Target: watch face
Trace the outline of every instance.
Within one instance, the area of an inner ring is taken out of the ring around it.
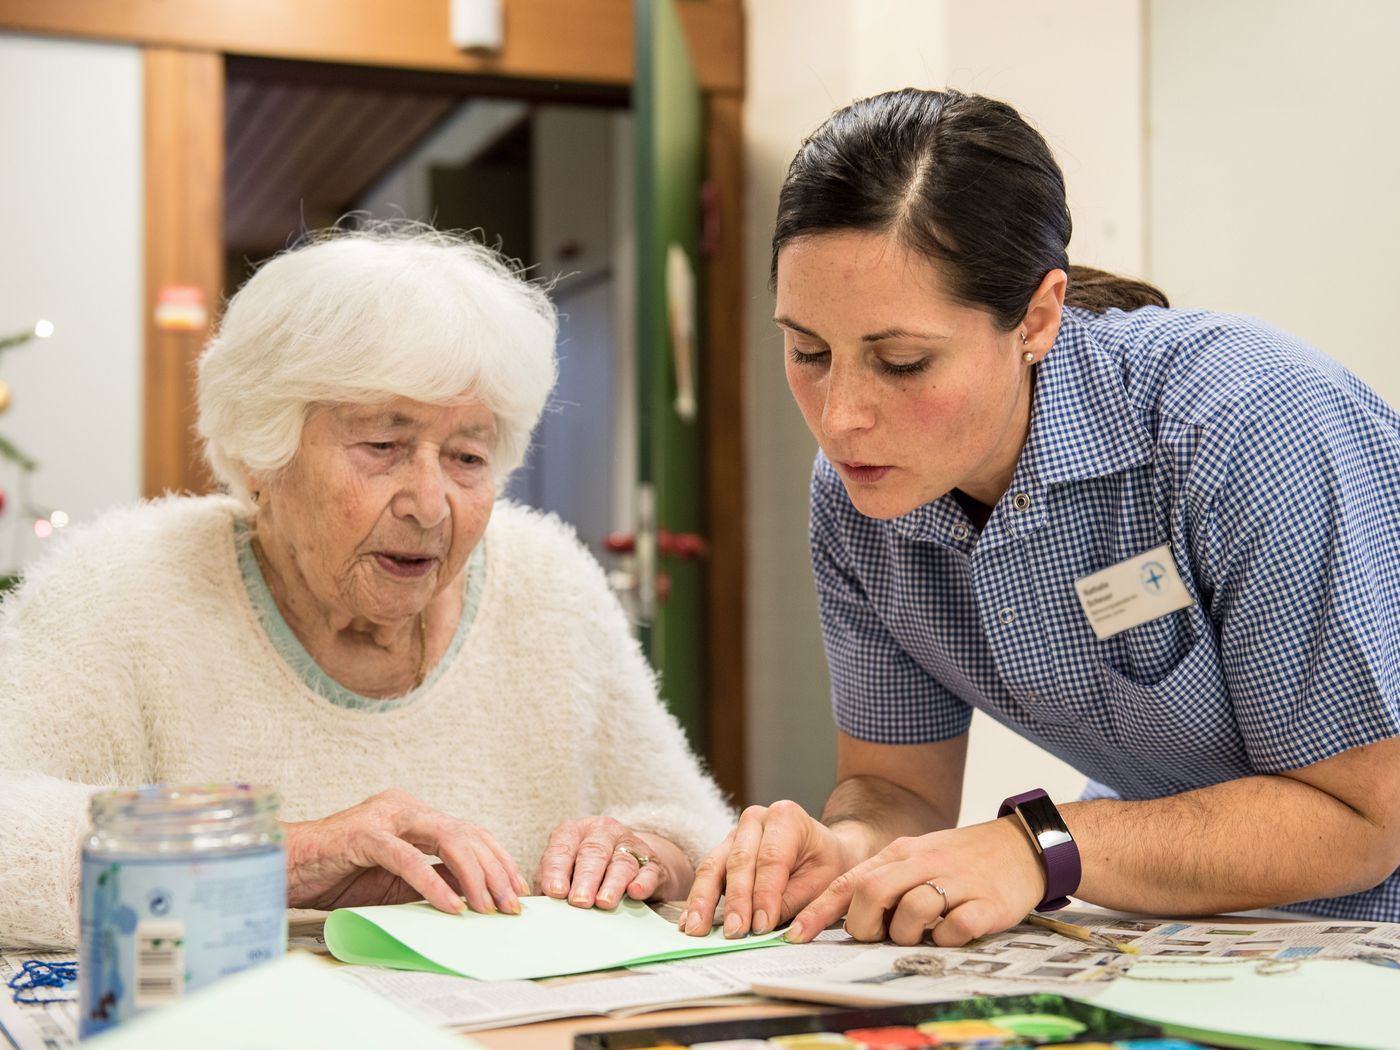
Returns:
[[[1070,834],[1053,803],[1047,797],[1043,796],[1022,802],[1016,809],[1032,838],[1036,841],[1039,851],[1043,854],[1055,847],[1072,841]]]

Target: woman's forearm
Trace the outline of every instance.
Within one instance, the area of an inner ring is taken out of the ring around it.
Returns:
[[[863,775],[850,777],[840,782],[832,792],[823,810],[821,819],[840,840],[846,855],[846,870],[873,855],[894,839],[904,836],[915,836],[953,826],[957,815],[944,814],[918,795],[878,776]]]
[[[1318,788],[1284,776],[1254,776],[1157,800],[1134,802],[1098,800],[1067,804],[1060,809],[1081,850],[1084,874],[1076,896],[1108,908],[1145,913],[1212,914],[1345,895],[1367,889],[1384,880],[1396,868],[1398,820],[1379,821]]]

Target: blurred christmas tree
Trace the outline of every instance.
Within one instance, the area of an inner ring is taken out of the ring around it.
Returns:
[[[0,435],[0,460],[14,465],[19,471],[19,501],[12,501],[4,486],[0,486],[0,518],[8,512],[27,518],[34,518],[36,533],[40,531],[40,520],[52,531],[53,524],[46,518],[37,515],[28,501],[28,480],[38,464],[4,435]],[[42,340],[52,334],[54,328],[50,322],[41,320],[31,328],[8,336],[0,336],[0,354],[37,338]],[[0,379],[0,415],[10,407],[13,396],[8,384]],[[18,578],[13,572],[0,572],[0,594],[14,586]]]

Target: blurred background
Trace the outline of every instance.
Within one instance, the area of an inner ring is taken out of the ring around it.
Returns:
[[[688,49],[699,121],[688,208],[696,298],[647,306],[667,237],[654,230],[656,152],[676,116],[653,105],[683,57],[641,58],[655,6],[614,0],[499,0],[497,45],[456,47],[448,37],[448,0],[348,1],[334,34],[315,23],[324,5],[283,0],[264,27],[229,3],[66,5],[0,0],[0,340],[51,321],[54,333],[0,350],[0,433],[36,465],[0,456],[0,573],[16,573],[56,534],[117,503],[205,484],[189,436],[189,369],[223,301],[260,260],[349,212],[477,230],[553,286],[563,317],[561,386],[511,495],[562,515],[607,565],[640,622],[635,545],[650,524],[698,542],[660,544],[661,590],[696,586],[695,605],[648,635],[666,695],[675,697],[694,741],[738,802],[791,798],[818,809],[833,781],[834,747],[825,668],[806,548],[807,486],[814,444],[787,394],[767,278],[773,207],[786,164],[803,136],[849,99],[901,86],[956,87],[1009,100],[1048,138],[1066,174],[1074,223],[1073,261],[1150,279],[1177,304],[1251,313],[1314,342],[1396,404],[1400,391],[1389,313],[1400,212],[1394,193],[1400,6],[1385,0],[978,0],[674,0],[667,5]],[[986,820],[1004,795],[1040,783],[1060,798],[1078,793],[1083,776],[980,717],[974,724],[963,817]],[[690,466],[658,452],[661,517],[648,523],[638,497],[639,452],[654,414],[699,450]],[[691,353],[700,413],[689,420],[676,400]],[[696,345],[678,349],[674,310],[694,313]],[[698,655],[668,655],[662,637],[692,641]],[[671,309],[659,343],[648,325]]]

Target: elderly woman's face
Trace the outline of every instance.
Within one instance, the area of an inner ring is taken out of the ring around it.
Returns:
[[[266,489],[264,508],[259,512],[258,533],[263,543],[276,542],[290,555],[301,583],[332,618],[387,624],[417,615],[437,592],[458,582],[465,562],[484,532],[496,494],[490,463],[497,443],[493,413],[478,403],[448,407],[398,399],[372,405],[339,405],[314,408],[307,418],[297,457]]]

